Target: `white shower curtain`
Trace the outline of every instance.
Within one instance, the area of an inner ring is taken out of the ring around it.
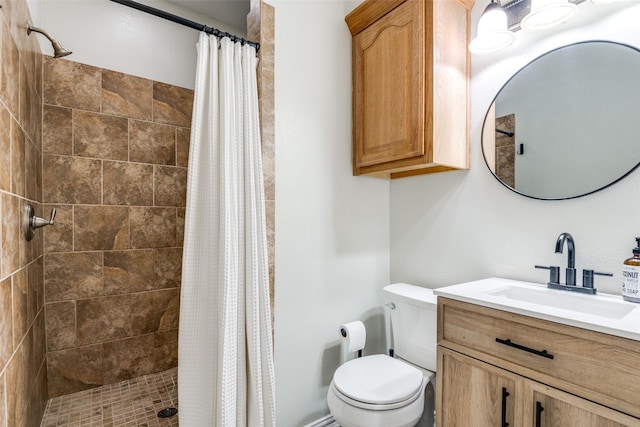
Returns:
[[[257,61],[255,48],[201,33],[198,45],[198,59],[190,146],[179,333],[178,390],[180,425],[186,427],[275,426],[274,380],[265,213],[258,110],[256,69]]]

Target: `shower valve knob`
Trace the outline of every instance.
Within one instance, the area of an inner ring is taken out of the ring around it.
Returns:
[[[50,218],[49,220],[36,216],[34,208],[31,204],[27,204],[24,209],[23,226],[25,239],[28,241],[32,240],[34,235],[35,230],[42,227],[50,225],[54,225],[54,222],[56,214],[56,208],[52,209]]]
[[[43,227],[49,225],[54,225],[54,221],[56,214],[56,209],[54,208],[51,212],[50,219],[48,220],[45,219],[34,215],[32,218],[32,227],[35,229]]]

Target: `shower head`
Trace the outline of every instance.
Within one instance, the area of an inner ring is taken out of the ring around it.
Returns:
[[[57,58],[66,56],[72,53],[72,52],[63,47],[60,43],[55,40],[45,31],[32,25],[31,22],[27,21],[27,34],[30,35],[32,31],[39,33],[43,35],[51,42],[54,52],[53,58]]]

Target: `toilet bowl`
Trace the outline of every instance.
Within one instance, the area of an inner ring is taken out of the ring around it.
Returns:
[[[337,368],[327,394],[328,405],[331,413],[337,422],[343,427],[396,427],[433,426],[433,418],[436,354],[436,297],[431,290],[406,284],[393,284],[384,288],[388,333],[394,340],[388,344],[389,353],[395,357],[381,354],[362,357],[350,360]],[[430,391],[425,397],[425,389]]]
[[[384,355],[374,355],[351,360],[338,368],[330,385],[328,395],[328,404],[332,414],[342,427],[414,427],[423,414],[425,402],[425,388],[434,375],[428,371],[422,371],[400,360]]]

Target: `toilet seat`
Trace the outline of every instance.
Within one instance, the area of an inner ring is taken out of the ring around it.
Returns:
[[[387,410],[399,408],[410,404],[419,398],[424,388],[426,379],[423,372],[407,364],[386,355],[380,354],[351,360],[342,365],[336,370],[331,386],[336,396],[347,404],[360,408],[370,410]]]

